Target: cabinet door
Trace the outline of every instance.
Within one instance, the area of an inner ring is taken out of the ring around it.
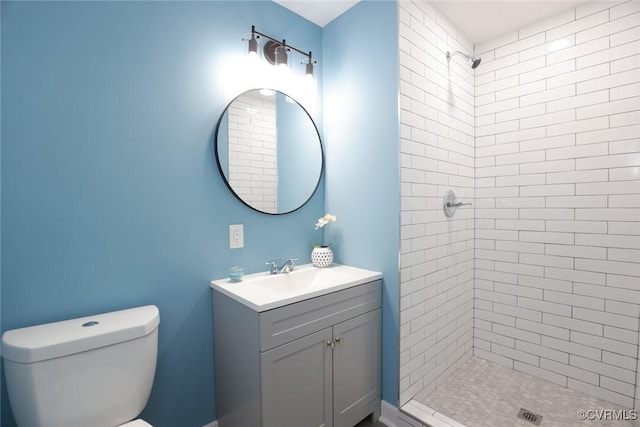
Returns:
[[[335,344],[333,364],[334,384],[334,423],[337,427],[347,420],[351,414],[380,396],[381,392],[381,319],[380,308],[336,325],[333,329]]]
[[[330,327],[265,352],[261,354],[262,427],[333,427],[332,412],[332,332]]]

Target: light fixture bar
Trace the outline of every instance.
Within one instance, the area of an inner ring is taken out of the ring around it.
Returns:
[[[284,49],[284,55],[280,54],[280,58],[285,58],[278,63],[278,56],[276,55],[276,65],[286,65],[287,61],[286,50],[292,50],[308,58],[305,64],[305,70],[307,75],[313,75],[313,65],[318,62],[312,58],[312,51],[306,52],[301,50],[291,45],[287,44],[285,39],[279,40],[256,30],[255,25],[251,25],[251,39],[249,40],[249,52],[257,51],[257,38],[262,37],[278,45],[278,49]]]

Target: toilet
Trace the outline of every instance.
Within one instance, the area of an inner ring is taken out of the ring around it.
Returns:
[[[150,305],[91,316],[23,328],[5,332],[2,337],[2,350],[8,394],[14,417],[19,427],[153,427],[141,419],[134,420],[143,410],[148,400],[152,387],[156,368],[159,316],[159,311],[156,306]]]

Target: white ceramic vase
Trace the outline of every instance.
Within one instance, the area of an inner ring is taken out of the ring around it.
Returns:
[[[311,260],[313,265],[317,267],[326,267],[330,266],[333,262],[333,252],[331,248],[327,246],[320,247],[314,247],[311,253]]]

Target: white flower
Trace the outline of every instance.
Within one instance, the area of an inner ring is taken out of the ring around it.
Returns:
[[[315,228],[316,230],[323,227],[330,222],[335,222],[337,218],[333,215],[328,213],[322,217],[318,219],[316,225],[315,223]]]

